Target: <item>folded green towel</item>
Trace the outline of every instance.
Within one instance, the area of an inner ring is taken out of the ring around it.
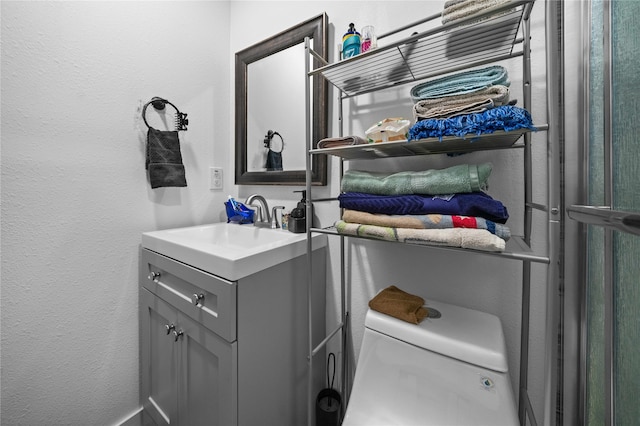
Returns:
[[[408,171],[388,175],[382,175],[364,171],[349,170],[343,175],[341,188],[342,192],[360,192],[381,195],[401,195],[418,194],[431,195],[474,192],[486,189],[488,178],[492,170],[492,166],[489,162],[478,165],[470,165],[466,164],[454,166],[442,170]]]

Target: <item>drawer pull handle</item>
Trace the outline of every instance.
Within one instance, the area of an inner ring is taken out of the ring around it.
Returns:
[[[173,331],[175,330],[175,325],[173,324],[166,324],[165,326],[166,330],[166,334],[168,335]]]
[[[180,338],[184,334],[182,330],[178,331],[174,330],[173,332],[174,336],[174,341],[177,342]]]
[[[202,304],[204,301],[205,295],[202,293],[196,294],[198,293],[194,293],[192,297],[192,301],[194,305]]]
[[[151,271],[148,277],[148,279],[152,280],[152,281],[156,282],[160,279],[161,275],[161,273],[159,272]]]

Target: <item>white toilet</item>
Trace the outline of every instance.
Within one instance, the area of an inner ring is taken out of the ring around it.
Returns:
[[[425,305],[441,314],[440,318],[426,318],[417,326],[369,309],[365,321],[365,331],[352,390],[342,426],[443,425],[518,425],[516,406],[508,371],[503,330],[499,319],[493,315],[435,301],[427,301]]]

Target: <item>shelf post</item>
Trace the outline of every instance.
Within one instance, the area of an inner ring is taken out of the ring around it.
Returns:
[[[312,268],[313,264],[312,257],[312,240],[310,231],[312,224],[312,215],[311,202],[307,201],[306,208],[306,245],[307,273],[308,345],[308,378],[307,395],[308,399],[307,404],[307,426],[313,426],[313,415],[314,409],[313,398],[313,332],[312,291],[313,275]],[[305,155],[306,167],[305,180],[307,200],[311,199],[311,181],[312,177],[311,170],[311,157],[310,150],[312,146],[311,123],[311,111],[309,95],[311,89],[310,78],[316,78],[309,75],[311,54],[309,37],[305,37],[304,41],[305,51],[305,112],[306,146]]]

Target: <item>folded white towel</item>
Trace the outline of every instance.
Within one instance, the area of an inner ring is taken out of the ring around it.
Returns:
[[[510,2],[510,0],[452,0],[452,1],[445,3],[445,7],[442,13],[442,24],[444,24],[457,20],[465,18],[489,8]]]

